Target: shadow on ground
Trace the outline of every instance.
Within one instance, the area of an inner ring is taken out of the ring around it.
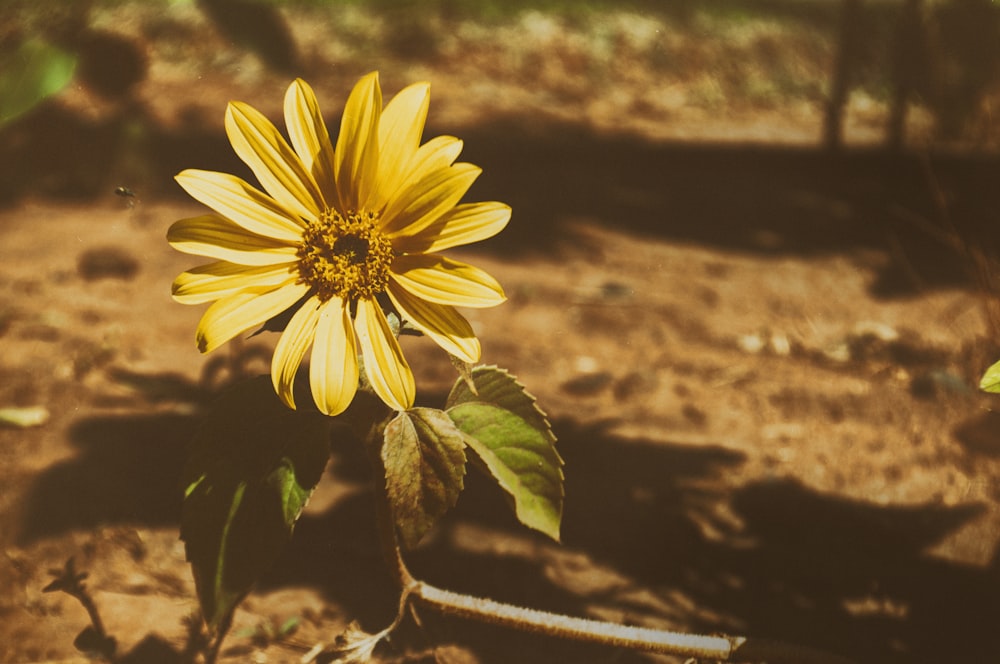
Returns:
[[[1000,209],[1000,156],[938,153],[928,155],[872,149],[835,152],[806,147],[671,142],[654,144],[634,137],[599,135],[574,125],[539,123],[537,118],[500,117],[464,131],[464,158],[485,168],[469,198],[504,200],[515,209],[515,224],[478,249],[516,257],[558,256],[559,250],[581,241],[566,222],[587,221],[642,235],[773,256],[830,254],[875,248],[889,256],[871,287],[881,297],[904,296],[920,288],[969,283],[968,261],[949,244],[957,235],[991,255],[997,253],[995,210]],[[252,181],[249,171],[235,158],[219,123],[208,126],[193,113],[178,131],[159,129],[139,102],[127,102],[118,113],[99,121],[84,119],[48,102],[0,134],[0,204],[12,204],[27,194],[76,199],[109,198],[117,185],[128,184],[143,196],[187,198],[171,178],[186,167],[234,172]],[[430,127],[427,137],[449,129]]]
[[[975,502],[949,508],[934,504],[889,507],[818,493],[791,480],[757,481],[742,486],[726,479],[739,474],[743,455],[718,445],[692,446],[665,440],[622,439],[602,425],[584,426],[567,419],[554,423],[566,465],[567,502],[561,547],[518,527],[498,490],[478,474],[470,473],[464,494],[435,537],[411,555],[411,566],[420,577],[447,588],[574,615],[605,612],[627,622],[675,618],[703,632],[733,632],[809,645],[871,662],[987,661],[992,651],[986,635],[999,608],[1000,580],[996,570],[974,568],[929,557],[928,549],[982,511]],[[21,544],[110,523],[167,528],[178,522],[180,473],[185,443],[197,425],[196,416],[163,415],[84,418],[70,431],[80,454],[40,475],[27,499]],[[316,587],[369,628],[389,622],[396,602],[376,546],[370,492],[350,492],[324,513],[304,516],[280,564],[261,581],[263,589],[304,585]],[[457,642],[472,648],[487,661],[640,661],[640,657],[426,615],[424,636],[407,636],[428,643]],[[359,484],[369,477],[361,446],[340,446],[328,480]],[[473,527],[480,544],[463,546],[462,531]],[[187,394],[201,394],[199,386],[191,384]]]

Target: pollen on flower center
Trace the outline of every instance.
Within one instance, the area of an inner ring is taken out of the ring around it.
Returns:
[[[334,210],[327,210],[316,221],[309,223],[303,233],[302,242],[297,251],[300,282],[310,285],[322,302],[336,296],[349,301],[373,298],[385,290],[393,255],[391,242],[377,230],[378,214],[370,211],[350,212],[344,215]]]

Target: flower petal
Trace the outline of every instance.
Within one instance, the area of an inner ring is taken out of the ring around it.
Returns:
[[[232,338],[260,324],[293,306],[310,288],[304,284],[292,283],[272,290],[262,288],[244,290],[228,296],[217,301],[208,308],[199,323],[196,334],[198,346],[202,353],[210,352]]]
[[[274,266],[245,266],[223,261],[197,266],[180,274],[172,283],[172,295],[174,300],[183,304],[199,304],[219,299],[244,289],[263,288],[276,288],[296,279],[297,275],[292,266],[285,264]]]
[[[167,240],[173,248],[184,253],[206,256],[248,266],[275,265],[296,261],[297,246],[276,239],[264,237],[251,233],[231,221],[212,215],[203,215],[197,217],[179,220],[168,229]]]
[[[313,295],[293,315],[278,340],[272,357],[271,370],[272,383],[279,398],[291,409],[295,409],[293,390],[296,373],[306,352],[313,340],[320,314],[321,302]]]
[[[431,225],[411,236],[399,236],[393,241],[394,250],[401,253],[433,253],[457,246],[466,245],[492,237],[501,231],[507,224],[511,216],[511,207],[498,202],[482,202],[459,205],[447,212]]]
[[[342,212],[361,209],[371,195],[378,173],[378,127],[382,101],[377,72],[372,72],[364,77],[355,85],[346,102],[336,146],[334,160],[336,183]]]
[[[479,167],[466,163],[459,163],[452,166],[438,169],[409,182],[394,200],[390,202],[383,214],[384,223],[382,231],[391,239],[401,234],[412,235],[429,226],[439,219],[446,212],[455,207],[481,172]]]
[[[408,409],[412,406],[415,396],[415,384],[413,375],[379,305],[374,300],[358,300],[355,326],[358,334],[366,372],[370,383],[378,396],[393,409],[399,411]]]
[[[334,175],[334,153],[326,125],[320,113],[318,102],[312,89],[303,79],[296,79],[288,88],[284,101],[284,113],[286,125],[291,143],[306,169],[310,172],[323,194],[327,202],[336,204],[338,200]]]
[[[394,191],[398,189],[407,166],[418,149],[425,123],[429,104],[429,83],[417,83],[409,86],[397,94],[386,106],[381,115],[379,122],[379,164],[376,187],[373,199],[368,204],[371,209],[380,210]]]
[[[407,180],[422,172],[430,172],[453,164],[461,153],[465,143],[456,137],[444,135],[432,138],[420,146],[407,165]]]
[[[391,286],[387,291],[388,296],[403,318],[430,338],[447,352],[467,362],[473,363],[479,360],[481,352],[480,343],[468,321],[451,306],[431,303],[412,295],[404,289]]]
[[[302,238],[302,223],[268,196],[236,176],[225,173],[188,169],[175,176],[175,180],[194,198],[247,230],[262,236],[297,243]]]
[[[310,364],[310,383],[314,400],[320,411],[331,416],[341,413],[349,406],[357,390],[359,375],[357,356],[356,338],[348,308],[342,299],[334,297],[322,305],[319,315]]]
[[[241,102],[231,102],[227,109],[225,120],[226,131],[235,152],[251,169],[263,188],[281,205],[298,215],[311,220],[316,219],[325,205],[324,200],[315,183],[299,158],[270,121],[252,107]]]
[[[499,283],[487,273],[470,265],[435,255],[401,255],[394,260],[390,273],[390,280],[416,297],[439,304],[476,308],[491,307],[504,302],[506,298]]]
[[[397,182],[390,186],[386,185],[384,191],[386,198],[383,214],[384,225],[388,225],[394,216],[399,214],[414,195],[413,189],[430,175],[451,166],[460,155],[464,143],[459,139],[449,136],[437,136],[418,148],[402,172]]]

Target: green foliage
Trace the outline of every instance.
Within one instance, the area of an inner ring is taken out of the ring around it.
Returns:
[[[536,400],[515,377],[505,370],[494,365],[485,365],[473,368],[467,379],[457,381],[446,399],[446,409],[471,401],[486,403],[505,409],[517,415],[543,434],[550,443],[554,443],[556,439],[545,414],[537,405]],[[470,381],[475,387],[475,391],[469,386]]]
[[[297,617],[292,617],[287,619],[278,626],[269,620],[263,620],[254,627],[245,628],[236,632],[234,636],[250,639],[258,648],[266,648],[271,644],[286,639],[294,634],[299,628],[301,624],[301,619]]]
[[[988,368],[982,377],[979,386],[981,390],[993,393],[1000,393],[1000,360]]]
[[[555,437],[544,414],[537,406],[534,399],[512,375],[497,367],[477,367],[472,373],[476,393],[462,380],[457,381],[447,400],[448,415],[465,435],[466,443],[474,450],[489,472],[512,500],[516,516],[521,523],[558,540],[564,499],[562,461],[555,448]]]
[[[545,534],[558,541],[562,511],[563,493],[561,462],[553,446],[544,433],[533,427],[514,413],[490,404],[471,402],[450,408],[448,413],[460,430],[468,434],[466,440],[482,461],[488,470],[513,501],[516,516],[521,523]]]
[[[24,428],[39,426],[48,421],[50,415],[49,410],[42,406],[31,406],[29,407],[8,407],[0,408],[0,427],[5,426]]]
[[[33,37],[22,42],[10,51],[0,51],[0,128],[29,110],[46,98],[62,90],[71,80],[76,64],[76,57],[38,37]]]
[[[186,471],[181,533],[192,568],[204,618],[214,630],[226,631],[237,604],[244,598],[261,573],[274,563],[288,541],[305,504],[321,478],[329,456],[329,420],[316,412],[288,410],[278,399],[267,375],[233,386],[213,404],[192,443],[193,447]]]
[[[506,493],[520,522],[558,540],[563,504],[562,461],[554,447],[555,439],[545,415],[537,406],[533,397],[507,372],[491,365],[464,371],[447,398],[447,411],[428,408],[416,408],[398,414],[385,428],[381,456],[385,471],[386,491],[399,537],[404,548],[412,548],[456,502],[463,487],[467,446],[475,452],[476,458]]]
[[[462,489],[466,462],[464,437],[445,413],[439,410],[427,408],[416,408],[398,414],[386,427],[381,455],[386,475],[386,491],[403,547],[412,548],[447,510],[454,506]]]

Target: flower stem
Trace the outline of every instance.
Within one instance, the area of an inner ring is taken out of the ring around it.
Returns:
[[[382,552],[393,578],[402,590],[400,609],[395,627],[406,603],[413,600],[440,612],[482,622],[555,637],[635,650],[725,662],[766,662],[770,664],[853,664],[851,660],[812,649],[779,642],[753,639],[741,636],[701,635],[625,625],[546,612],[441,589],[417,579],[409,572],[400,550],[390,503],[385,488],[380,436],[372,435],[367,446],[369,457],[376,474],[375,489],[376,515]]]
[[[546,635],[632,649],[716,660],[726,660],[746,640],[742,637],[705,636],[623,625],[551,613],[443,590],[419,581],[412,594],[425,604],[442,612]]]
[[[574,617],[521,607],[441,589],[416,580],[409,595],[424,604],[441,612],[479,621],[555,637],[635,650],[729,662],[766,662],[770,664],[852,664],[851,660],[801,646],[738,636],[710,636],[623,625],[601,621]]]

